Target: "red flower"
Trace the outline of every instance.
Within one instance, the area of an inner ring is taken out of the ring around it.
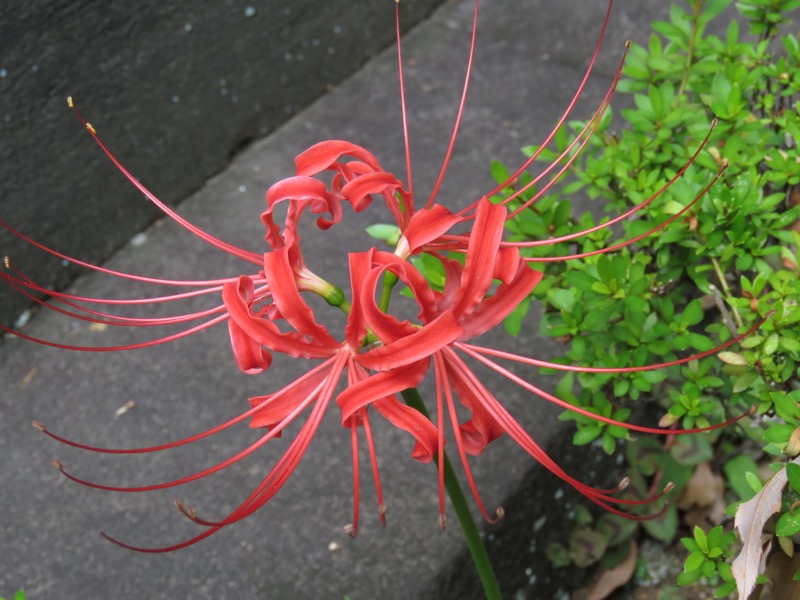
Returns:
[[[105,490],[139,492],[178,486],[226,468],[280,436],[290,423],[309,413],[298,434],[262,482],[228,515],[216,521],[202,519],[179,504],[182,513],[206,528],[199,536],[165,548],[134,548],[150,552],[174,550],[196,542],[258,510],[280,490],[305,453],[328,407],[336,403],[353,442],[354,500],[353,534],[358,528],[360,491],[357,443],[362,430],[368,447],[382,522],[384,506],[370,419],[372,409],[416,439],[412,456],[419,461],[444,460],[445,411],[453,427],[453,438],[474,496],[485,518],[492,519],[481,502],[466,456],[480,454],[490,442],[506,433],[534,458],[595,503],[624,515],[610,504],[640,503],[613,497],[614,490],[599,490],[575,480],[544,452],[471,370],[465,359],[477,360],[535,395],[597,420],[637,431],[667,433],[661,430],[622,423],[575,407],[547,393],[497,363],[497,358],[532,366],[590,372],[623,373],[685,363],[736,343],[738,337],[709,352],[653,366],[609,369],[554,364],[477,345],[470,341],[498,325],[534,288],[543,276],[529,267],[528,262],[572,259],[611,251],[635,242],[637,238],[582,255],[551,258],[522,258],[518,248],[566,241],[597,229],[537,242],[511,243],[502,241],[503,225],[511,217],[504,205],[549,176],[537,195],[517,210],[523,210],[543,194],[567,170],[600,122],[621,73],[619,68],[606,96],[582,133],[539,177],[497,206],[485,199],[505,187],[537,159],[535,154],[504,182],[456,214],[435,202],[455,143],[468,88],[478,15],[476,0],[472,43],[462,98],[440,174],[425,204],[415,205],[410,146],[406,135],[407,184],[383,169],[374,155],[353,143],[337,140],[318,143],[296,157],[296,175],[273,185],[266,194],[267,208],[262,217],[270,250],[261,255],[231,245],[195,227],[165,205],[131,175],[80,116],[95,141],[128,180],[175,221],[210,244],[255,266],[254,273],[205,281],[177,281],[143,277],[89,265],[42,246],[0,221],[2,226],[32,244],[62,258],[114,276],[161,285],[188,287],[189,291],[157,297],[116,300],[82,297],[45,289],[8,263],[1,279],[38,303],[37,293],[47,293],[60,303],[43,306],[82,320],[124,327],[150,327],[180,323],[188,325],[182,332],[135,344],[115,347],[79,347],[36,338],[0,326],[4,330],[41,344],[82,351],[128,350],[167,342],[227,321],[235,360],[241,371],[254,375],[270,368],[272,353],[283,353],[299,359],[318,361],[302,376],[267,395],[250,398],[250,409],[227,422],[185,439],[151,447],[128,450],[99,448],[66,440],[37,423],[37,427],[59,441],[88,450],[118,454],[162,451],[202,439],[247,419],[263,433],[256,442],[218,464],[178,479],[139,487],[114,486],[85,481],[58,467],[71,480]],[[401,234],[394,253],[371,249],[349,253],[350,301],[336,288],[309,269],[302,254],[298,223],[305,210],[318,215],[317,226],[324,230],[342,221],[345,202],[356,212],[366,209],[375,198],[380,198],[394,218]],[[118,316],[92,306],[108,304],[122,306],[176,301],[192,296],[221,293],[222,303],[204,311],[152,319]],[[397,399],[396,394],[417,386],[432,367],[436,391],[436,424]],[[388,313],[388,293],[376,301],[375,292],[381,282],[386,293],[398,280],[408,287],[419,308],[416,324]],[[348,313],[346,329],[337,336],[320,324],[302,296],[311,291]],[[442,289],[435,289],[408,259],[425,251],[439,259],[445,273]],[[600,46],[599,40],[591,64],[573,99],[542,148],[567,119],[589,76]],[[645,202],[600,227],[609,226],[652,203],[681,173]],[[405,126],[406,114],[398,24],[398,45],[402,115]],[[274,208],[283,201],[289,204],[285,223],[275,223]],[[444,523],[443,470],[440,463],[440,512]],[[653,231],[678,219],[701,195]],[[466,421],[459,421],[456,400],[471,414]],[[337,384],[346,374],[348,387],[337,395]],[[450,250],[464,254],[464,263],[449,257]],[[451,231],[468,226],[463,234]],[[328,175],[328,184],[316,177]]]

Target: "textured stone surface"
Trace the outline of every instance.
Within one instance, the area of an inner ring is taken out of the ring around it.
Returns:
[[[0,555],[0,595],[25,586],[31,598],[319,598],[386,599],[479,597],[455,522],[443,534],[438,530],[435,470],[410,460],[410,439],[376,419],[378,452],[389,510],[387,530],[379,529],[368,472],[363,473],[362,528],[357,540],[349,540],[342,527],[351,521],[352,481],[349,437],[333,405],[300,466],[278,496],[258,514],[187,550],[162,556],[136,554],[114,547],[95,535],[98,527],[131,543],[155,545],[176,542],[198,531],[171,508],[176,497],[196,506],[201,516],[218,517],[249,493],[279,457],[286,439],[228,470],[187,487],[156,493],[122,495],[86,489],[64,479],[48,463],[56,455],[73,473],[110,484],[146,484],[190,473],[233,455],[257,438],[245,425],[188,448],[161,455],[102,457],[57,445],[29,426],[37,418],[62,435],[92,444],[128,447],[158,443],[201,431],[242,412],[246,397],[269,392],[307,367],[295,361],[278,362],[267,376],[248,378],[235,371],[225,330],[219,328],[171,345],[121,354],[73,354],[7,338],[0,347],[0,433],[3,551]],[[581,81],[605,8],[602,2],[499,0],[484,3],[473,83],[460,139],[439,200],[450,206],[464,205],[491,187],[487,166],[493,157],[514,165],[520,161],[519,147],[544,137]],[[292,173],[293,156],[320,139],[340,137],[368,146],[391,171],[404,173],[394,56],[388,51],[275,132],[246,150],[179,208],[189,220],[229,241],[254,250],[262,249],[263,192],[271,183]],[[508,504],[515,527],[488,528],[488,535],[509,535],[514,543],[493,543],[507,597],[551,598],[563,583],[540,556],[544,544],[524,544],[559,533],[569,507],[554,476],[539,470],[523,485],[532,462],[511,440],[503,437],[472,462],[486,505]],[[420,198],[435,180],[459,97],[471,21],[471,2],[450,2],[405,39],[415,183]],[[113,256],[107,266],[162,277],[201,278],[235,275],[241,266],[164,221]],[[647,39],[647,23],[667,8],[660,0],[618,0],[600,62],[574,117],[586,117],[605,92],[626,38]],[[345,286],[344,253],[365,247],[364,226],[387,218],[379,209],[353,217],[323,234],[305,235],[304,250],[311,267]],[[544,402],[481,372],[488,385],[542,446],[560,454],[568,437]],[[50,313],[39,313],[25,332],[71,344],[119,344],[150,337],[146,331],[99,331]],[[179,153],[134,163],[149,140],[136,132],[139,148],[123,136],[113,141],[121,159],[136,165],[135,173],[160,193],[162,181],[150,169],[183,169]],[[76,294],[129,296],[157,291],[90,274],[75,282]],[[558,350],[536,336],[535,313],[524,336],[510,341],[496,335],[485,343],[544,358]],[[118,178],[85,138],[73,155],[59,157],[65,168],[94,154],[95,168],[108,172],[99,181]],[[536,489],[536,505],[504,500],[520,487]],[[568,464],[594,464],[592,448],[574,449]],[[116,410],[131,400],[136,407],[117,417]],[[549,533],[537,534],[541,517]]]
[[[0,218],[40,241],[93,261],[105,259],[158,215],[87,141],[81,126],[67,110],[65,100],[70,94],[113,151],[123,154],[127,165],[171,204],[180,201],[225,167],[232,156],[276,127],[340,81],[394,39],[393,8],[384,0],[270,0],[258,2],[237,1],[123,0],[109,2],[33,0],[5,0],[0,11]],[[4,231],[0,231],[0,254],[23,260],[28,273],[44,283],[64,285],[77,271],[34,253]],[[28,303],[4,287],[0,288],[0,322],[9,325]],[[442,0],[405,0],[406,26],[428,14]]]

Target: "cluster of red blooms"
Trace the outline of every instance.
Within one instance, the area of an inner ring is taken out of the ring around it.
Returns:
[[[179,505],[182,512],[205,529],[195,538],[164,548],[133,548],[144,551],[174,550],[196,542],[258,510],[278,492],[302,458],[332,400],[339,407],[342,425],[351,431],[353,451],[355,512],[352,531],[357,531],[359,498],[358,439],[363,434],[371,460],[381,521],[384,507],[370,420],[376,413],[415,438],[414,459],[440,462],[440,514],[444,515],[443,457],[446,421],[452,423],[452,438],[477,504],[486,519],[493,520],[482,504],[466,458],[480,454],[489,443],[506,433],[536,460],[595,503],[619,514],[628,514],[615,507],[652,501],[616,497],[622,486],[607,491],[576,481],[548,456],[471,370],[464,358],[481,363],[539,397],[603,422],[637,431],[674,434],[689,432],[657,429],[622,423],[575,407],[543,391],[499,364],[498,359],[531,366],[588,372],[619,373],[655,369],[686,362],[716,352],[742,338],[736,338],[710,352],[645,367],[607,369],[555,364],[478,345],[471,340],[495,327],[528,296],[543,276],[528,264],[535,261],[568,260],[616,250],[637,240],[628,240],[587,254],[535,259],[521,257],[520,248],[562,242],[596,230],[535,242],[503,242],[504,222],[514,216],[505,206],[527,190],[525,186],[499,204],[486,199],[511,183],[537,158],[531,156],[510,178],[456,214],[435,201],[455,141],[466,95],[475,43],[474,27],[464,92],[450,143],[436,186],[423,207],[415,206],[408,139],[406,135],[407,183],[386,172],[370,152],[346,141],[325,141],[310,148],[296,158],[296,175],[274,184],[266,194],[267,209],[262,215],[269,250],[261,255],[227,244],[181,218],[135,179],[102,142],[92,126],[83,121],[93,138],[126,178],[175,221],[214,246],[254,265],[253,274],[208,281],[179,281],[148,278],[86,264],[44,247],[0,221],[6,229],[50,253],[113,276],[169,286],[184,286],[191,291],[164,296],[125,300],[90,298],[44,289],[9,264],[0,278],[34,300],[46,292],[54,301],[43,305],[77,319],[111,325],[146,327],[187,323],[184,332],[128,346],[94,348],[63,345],[12,331],[18,336],[52,346],[85,351],[127,350],[164,343],[227,321],[234,358],[242,372],[255,375],[270,368],[273,352],[312,361],[307,373],[268,395],[251,398],[249,409],[228,422],[188,438],[153,447],[128,450],[99,448],[70,441],[34,424],[54,439],[87,450],[117,454],[162,451],[201,439],[246,420],[264,432],[258,440],[234,456],[211,467],[179,479],[142,487],[116,487],[82,480],[58,466],[67,477],[82,484],[113,491],[147,491],[180,485],[219,471],[258,450],[305,413],[305,423],[270,472],[238,507],[219,521],[207,521]],[[297,227],[304,211],[315,213],[320,230],[337,225],[347,210],[362,211],[375,200],[384,202],[401,233],[393,253],[375,248],[348,254],[351,290],[346,294],[307,268]],[[127,318],[92,308],[94,304],[132,305],[178,300],[202,294],[221,294],[222,304],[201,312],[161,318]],[[601,105],[577,140],[529,186],[548,178],[538,195],[515,210],[524,210],[560,178],[593,132],[613,95],[621,67]],[[346,328],[338,335],[320,325],[303,297],[314,292],[347,313]],[[432,370],[435,383],[435,416],[433,420],[398,399],[398,394],[419,384]],[[395,317],[388,310],[388,293],[398,281],[407,287],[419,308],[415,323]],[[434,287],[409,259],[422,252],[438,258],[444,270],[444,286]],[[648,200],[600,227],[606,227],[647,206],[672,184],[672,180]],[[283,226],[275,221],[274,210],[281,202],[289,205]],[[586,77],[556,127],[562,126],[586,83]],[[657,228],[680,218],[703,194]],[[406,116],[400,60],[401,105]],[[337,394],[337,385],[346,375],[347,386]],[[464,254],[463,261],[452,258],[454,252]]]

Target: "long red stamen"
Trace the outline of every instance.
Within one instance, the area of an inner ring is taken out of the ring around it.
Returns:
[[[38,421],[33,421],[33,426],[55,440],[72,447],[99,453],[112,454],[136,454],[156,452],[171,449],[201,440],[215,434],[243,421],[257,413],[270,403],[275,401],[281,396],[288,393],[309,379],[317,375],[323,370],[330,368],[335,359],[331,358],[319,365],[277,392],[268,396],[264,400],[243,413],[229,420],[203,432],[178,440],[154,446],[126,449],[108,448],[93,446],[73,441],[53,433]],[[321,388],[321,383],[311,394],[316,394]]]
[[[403,128],[407,178],[407,185],[410,201],[413,202],[414,195],[410,141],[408,127],[407,110],[405,88],[405,83],[402,54],[399,0],[396,0],[395,15],[396,41],[399,81],[402,124]],[[413,206],[405,208],[413,213]]]
[[[347,360],[345,353],[339,353],[336,357],[310,416],[298,435],[273,469],[240,506],[221,521],[213,522],[201,520],[195,516],[192,520],[203,525],[217,528],[234,523],[247,517],[269,501],[282,486],[294,470],[305,452],[319,425],[341,375]]]
[[[224,321],[229,318],[229,314],[223,314],[206,322],[177,333],[144,342],[118,346],[97,347],[95,346],[82,346],[63,344],[35,337],[5,326],[0,325],[1,330],[32,342],[51,347],[69,350],[91,352],[110,352],[139,349],[159,345],[189,336],[200,331],[204,330]]]
[[[132,175],[100,139],[95,129],[87,122],[74,105],[71,98],[68,98],[68,104],[77,118],[83,123],[95,142],[123,175],[131,183],[138,189],[156,206],[180,225],[206,242],[232,255],[257,265],[261,264],[262,260],[261,255],[239,248],[221,240],[197,227],[182,217],[160,200],[147,188]]]
[[[359,469],[358,432],[357,415],[353,414],[350,418],[351,443],[353,467],[353,522],[346,528],[350,537],[356,537],[358,531],[359,521],[360,490]]]
[[[186,322],[214,315],[226,311],[223,305],[201,311],[168,317],[150,318],[140,318],[124,317],[90,309],[66,299],[69,295],[54,292],[56,299],[71,307],[94,316],[89,316],[80,313],[67,310],[48,302],[25,290],[26,287],[42,293],[50,293],[52,291],[32,283],[28,283],[0,274],[0,278],[5,280],[21,294],[45,308],[83,321],[118,326],[129,326],[136,327],[159,326]]]
[[[490,517],[481,498],[472,472],[469,465],[460,428],[458,425],[458,416],[451,387],[446,368],[444,359],[440,353],[436,353],[435,357],[435,368],[442,371],[441,378],[448,408],[449,418],[453,429],[454,437],[460,458],[468,483],[477,506],[483,517],[488,523],[496,523],[499,519],[501,512],[501,508],[496,511],[497,518]]]
[[[444,480],[445,472],[445,466],[444,461],[445,457],[444,442],[444,414],[442,392],[445,385],[443,380],[444,370],[441,360],[440,353],[436,352],[434,355],[434,368],[436,395],[437,419],[437,458],[439,501],[440,527],[444,531],[446,526],[445,503],[445,484]]]
[[[429,197],[424,208],[430,208],[434,202],[447,170],[452,155],[464,109],[469,87],[475,50],[478,20],[478,11],[479,1],[475,0],[473,15],[472,33],[466,72],[461,99],[459,105],[452,133],[442,166],[435,184]]]
[[[363,410],[363,420],[373,474],[373,477],[376,490],[376,496],[378,507],[379,518],[381,526],[385,527],[386,523],[386,506],[384,502],[381,482],[376,451],[375,448],[373,434],[369,419],[369,414],[367,410]]]
[[[279,423],[257,441],[233,456],[204,470],[174,480],[143,486],[114,486],[93,482],[79,478],[67,472],[60,463],[56,461],[56,466],[68,479],[89,487],[108,491],[137,493],[165,489],[182,485],[200,479],[224,469],[247,457],[278,435],[315,399],[317,395],[311,394],[296,407]]]
[[[0,219],[0,227],[4,228],[14,235],[27,243],[44,251],[54,256],[86,268],[96,271],[126,279],[164,285],[199,287],[218,285],[236,281],[238,277],[219,279],[190,281],[192,280],[174,280],[140,276],[127,273],[106,268],[74,258],[50,248],[34,240],[15,229],[5,222]],[[263,267],[263,263],[258,265]]]
[[[506,359],[523,364],[562,371],[593,373],[628,373],[655,370],[683,364],[715,354],[729,347],[754,333],[767,319],[762,319],[752,326],[745,332],[709,350],[671,361],[640,366],[626,367],[595,367],[556,363],[532,358],[463,342],[458,343],[457,347],[470,350],[482,354]]]
[[[679,430],[655,428],[636,425],[612,419],[578,407],[556,397],[526,381],[515,374],[487,358],[481,354],[457,343],[458,348],[504,377],[540,397],[566,409],[598,421],[611,425],[615,425],[629,430],[662,435],[681,435],[709,431],[725,427],[734,423],[747,416],[749,412],[743,414],[719,424],[704,427]]]
[[[631,245],[658,232],[680,218],[694,206],[723,175],[728,164],[726,161],[714,177],[696,197],[679,211],[661,223],[644,233],[629,239],[610,246],[592,251],[582,253],[552,257],[529,257],[523,259],[527,262],[533,263],[556,262],[579,259],[602,254],[610,253]],[[504,242],[500,245],[507,246],[515,246],[516,244],[512,242]]]
[[[546,194],[561,178],[577,160],[593,137],[610,105],[623,70],[624,64],[630,43],[627,43],[616,73],[603,100],[587,123],[571,143],[538,175],[529,182],[504,199],[503,204],[506,205],[531,189],[560,164],[560,170],[531,198],[524,202],[507,216],[507,220],[513,218],[533,204]]]
[[[536,240],[528,242],[515,242],[511,244],[517,247],[532,247],[550,245],[578,238],[609,227],[626,219],[650,205],[654,200],[658,198],[676,182],[695,161],[707,144],[710,137],[718,122],[716,118],[714,118],[706,136],[694,153],[675,175],[647,199],[617,217],[590,228],[567,235],[551,238],[544,240]],[[518,212],[514,210],[514,215]]]
[[[452,349],[446,348],[444,352],[449,359],[448,364],[460,369],[466,381],[476,395],[482,399],[482,405],[501,425],[508,434],[539,463],[570,485],[594,503],[615,514],[634,520],[645,520],[653,518],[658,514],[641,517],[628,514],[613,507],[609,503],[616,503],[619,499],[610,497],[604,494],[602,490],[586,485],[567,474],[556,462],[552,460],[495,398],[483,386],[474,374],[461,360]],[[654,500],[657,496],[652,499],[647,499],[643,503]]]
[[[363,422],[375,487],[379,518],[381,526],[385,527],[386,523],[386,507],[384,501],[378,463],[373,434],[369,418],[369,410],[365,407],[361,412],[362,423]],[[351,358],[348,362],[348,385],[352,385],[368,377],[368,372]]]
[[[538,158],[541,153],[553,139],[558,131],[566,122],[582,94],[595,65],[596,60],[600,52],[612,10],[613,0],[610,0],[604,20],[591,59],[581,82],[566,109],[548,135],[539,146],[532,156],[527,159],[520,167],[503,182],[499,184],[486,195],[490,198],[512,183]],[[606,96],[614,89],[620,76],[616,76]]]

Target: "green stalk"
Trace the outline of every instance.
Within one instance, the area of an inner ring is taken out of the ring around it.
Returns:
[[[444,458],[444,477],[445,487],[462,529],[468,547],[482,584],[487,600],[502,600],[502,595],[492,566],[466,499],[451,463],[445,453]],[[428,418],[431,418],[419,393],[415,388],[410,388],[401,393],[405,402]]]
[[[693,4],[693,13],[691,21],[691,30],[689,38],[689,45],[686,57],[684,70],[675,101],[680,103],[680,98],[683,94],[688,83],[689,75],[694,57],[695,49],[698,33],[699,20],[703,2],[700,0],[695,0]]]
[[[399,280],[399,277],[395,274],[389,271],[387,271],[384,276],[383,285],[379,305],[380,309],[384,312],[387,312],[391,296],[392,290]]]

